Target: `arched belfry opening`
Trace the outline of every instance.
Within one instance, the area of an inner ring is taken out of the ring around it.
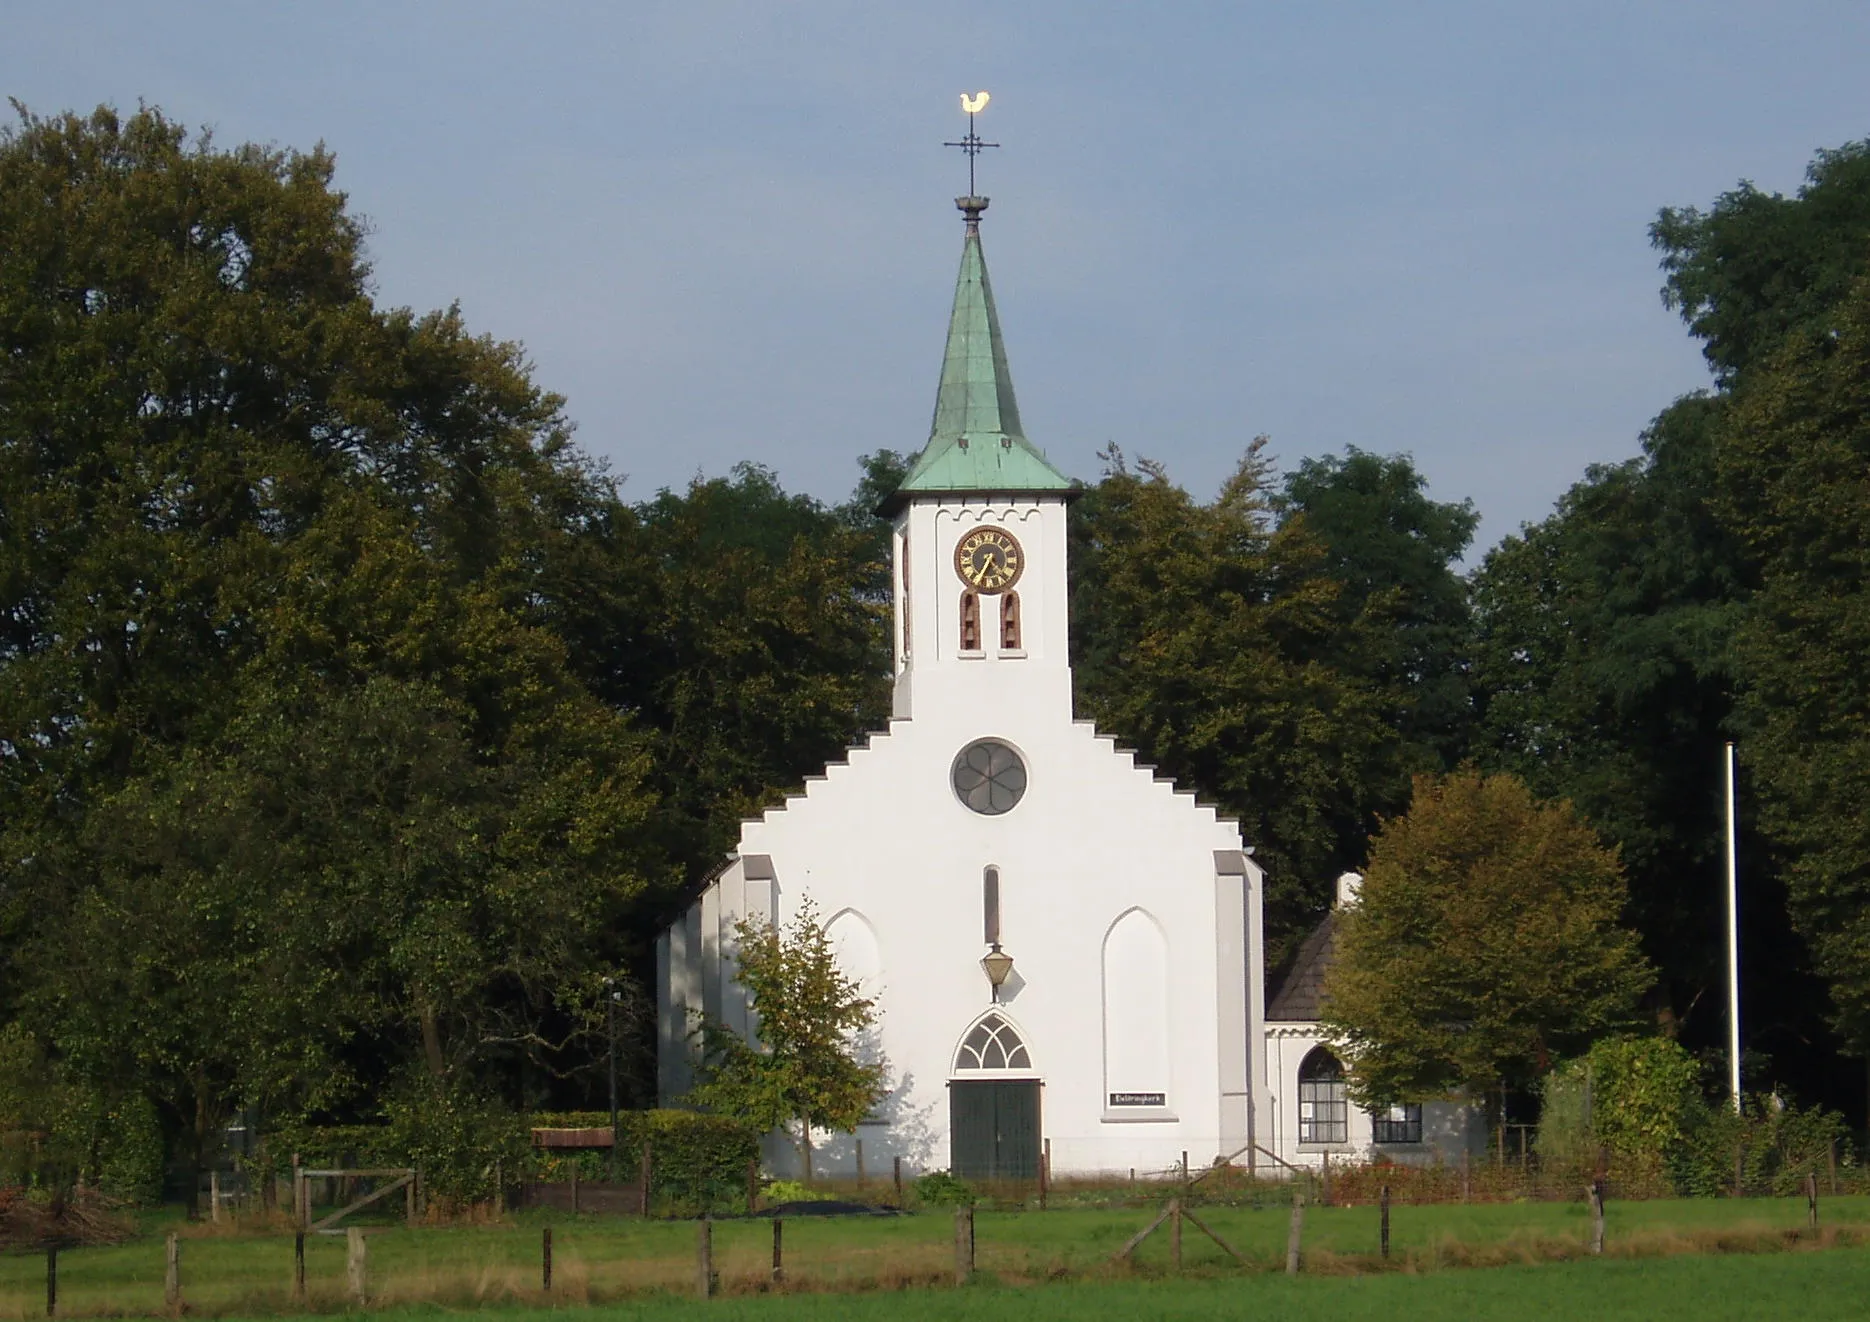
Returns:
[[[1036,1179],[1043,1145],[1041,1134],[1041,1082],[1034,1069],[1032,1050],[1016,1025],[998,1009],[981,1016],[963,1036],[953,1056],[953,1074],[949,1083],[951,1167],[958,1177],[970,1179]]]

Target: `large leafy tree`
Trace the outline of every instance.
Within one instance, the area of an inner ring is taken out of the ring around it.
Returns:
[[[1713,519],[1712,439],[1721,401],[1693,396],[1669,408],[1645,435],[1642,459],[1594,469],[1562,499],[1554,515],[1505,539],[1487,556],[1474,579],[1474,680],[1480,715],[1474,750],[1483,765],[1517,774],[1543,796],[1568,798],[1618,848],[1630,878],[1632,919],[1664,976],[1656,1009],[1712,1043],[1721,1029],[1697,1008],[1717,1009],[1724,966],[1721,914],[1714,887],[1719,868],[1718,752],[1732,705],[1732,636],[1746,593],[1738,547]]]
[[[546,618],[569,645],[572,663],[598,697],[630,716],[651,739],[651,781],[661,802],[657,827],[669,856],[691,877],[708,869],[736,843],[741,819],[767,806],[888,718],[887,545],[862,517],[783,490],[770,470],[742,463],[726,478],[697,478],[684,492],[666,490],[636,506],[612,501],[550,566]]]
[[[608,488],[570,445],[558,401],[532,384],[518,348],[471,335],[453,311],[423,316],[374,306],[357,223],[347,215],[329,156],[195,142],[155,110],[21,120],[0,146],[0,622],[0,1010],[29,1020],[49,1050],[98,1088],[136,1088],[165,1108],[172,1130],[204,1139],[229,1107],[259,1099],[287,1109],[323,1105],[409,1061],[445,1071],[505,1046],[527,1059],[540,1028],[618,948],[610,930],[619,906],[664,872],[641,827],[650,807],[641,739],[587,693],[546,623],[555,573],[607,509]]]
[[[1633,933],[1619,925],[1626,889],[1618,859],[1566,802],[1538,801],[1518,778],[1464,768],[1444,778],[1419,777],[1410,811],[1385,823],[1373,842],[1359,901],[1338,911],[1335,957],[1326,980],[1325,1027],[1350,1057],[1353,1090],[1360,1101],[1377,1105],[1461,1094],[1497,1100],[1504,1089],[1528,1087],[1562,1055],[1575,1054],[1597,1038],[1629,1023],[1652,975]]]
[[[1341,585],[1326,572],[1324,547],[1298,521],[1278,522],[1269,489],[1270,469],[1262,440],[1254,442],[1214,502],[1200,505],[1150,462],[1133,471],[1113,449],[1103,481],[1086,491],[1072,511],[1073,661],[1079,709],[1163,771],[1237,818],[1268,872],[1267,915],[1275,946],[1300,934],[1322,906],[1330,877],[1361,859],[1365,833],[1388,796],[1406,790],[1406,773],[1398,774],[1399,736],[1386,724],[1383,698],[1341,662],[1350,645],[1338,617]]]
[[[1663,975],[1656,1008],[1693,1045],[1716,1051],[1722,1038],[1719,753],[1722,740],[1739,735],[1750,806],[1754,774],[1778,773],[1756,736],[1767,711],[1792,691],[1769,698],[1755,685],[1761,640],[1780,633],[1755,600],[1767,552],[1754,500],[1766,476],[1743,460],[1802,444],[1789,430],[1763,432],[1755,376],[1779,377],[1794,347],[1829,343],[1870,264],[1870,147],[1853,144],[1817,156],[1799,193],[1781,197],[1742,183],[1705,209],[1666,208],[1651,230],[1666,274],[1664,297],[1701,340],[1716,377],[1715,390],[1678,399],[1654,420],[1635,462],[1592,470],[1551,517],[1496,547],[1475,579],[1475,685],[1482,716],[1475,749],[1483,764],[1520,773],[1542,794],[1569,797],[1621,851],[1631,879],[1631,915]],[[1768,814],[1778,845],[1743,829],[1742,945],[1749,1051],[1778,1081],[1839,1100],[1822,987],[1812,980],[1806,945],[1788,923],[1784,860],[1791,840]],[[1800,932],[1816,941],[1818,929],[1805,920]]]
[[[1297,518],[1324,547],[1323,570],[1340,586],[1334,609],[1338,628],[1358,645],[1346,648],[1338,663],[1382,695],[1388,721],[1412,747],[1404,754],[1410,770],[1451,768],[1466,751],[1471,714],[1467,652],[1470,626],[1467,586],[1455,569],[1470,544],[1479,518],[1470,501],[1440,502],[1428,498],[1425,480],[1407,455],[1382,456],[1351,447],[1344,454],[1305,459],[1286,476],[1279,504],[1287,519]]]
[[[1870,277],[1849,288],[1823,321],[1791,332],[1773,353],[1753,363],[1735,387],[1719,453],[1722,509],[1757,560],[1759,581],[1738,638],[1746,679],[1739,716],[1764,825],[1778,849],[1795,919],[1831,989],[1837,1027],[1852,1054],[1870,1057],[1870,830],[1864,806],[1870,803],[1870,696],[1864,659],[1870,655],[1870,421]]]

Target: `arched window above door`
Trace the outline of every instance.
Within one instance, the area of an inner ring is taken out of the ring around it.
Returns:
[[[1027,1048],[1012,1025],[998,1014],[989,1014],[970,1031],[957,1053],[954,1064],[955,1073],[984,1070],[1032,1069],[1031,1059]]]

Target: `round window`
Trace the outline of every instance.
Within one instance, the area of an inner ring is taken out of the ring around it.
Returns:
[[[975,812],[986,815],[998,815],[1009,811],[1019,802],[1027,787],[1027,771],[1019,755],[1009,746],[998,741],[984,740],[968,745],[956,759],[952,771],[952,781],[956,794],[964,805]]]

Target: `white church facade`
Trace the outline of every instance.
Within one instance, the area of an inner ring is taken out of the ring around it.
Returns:
[[[658,941],[659,1092],[670,1105],[693,1084],[693,1027],[703,1017],[751,1034],[751,1006],[734,977],[734,923],[751,914],[783,925],[809,897],[834,940],[843,966],[876,1001],[890,1095],[854,1136],[814,1136],[816,1172],[852,1171],[858,1151],[873,1172],[900,1156],[907,1171],[950,1169],[965,1177],[1032,1178],[1047,1151],[1055,1174],[1166,1170],[1177,1163],[1304,1164],[1354,1150],[1350,1131],[1299,1130],[1299,1082],[1283,1077],[1289,1034],[1266,1023],[1261,924],[1262,874],[1234,823],[1159,777],[1074,714],[1068,652],[1067,506],[1074,488],[1023,435],[978,235],[985,198],[959,198],[968,226],[929,444],[884,511],[893,521],[894,712],[888,727],[774,809],[744,823],[738,848]],[[791,1170],[793,1147],[775,1140],[767,1149],[775,1171]]]

